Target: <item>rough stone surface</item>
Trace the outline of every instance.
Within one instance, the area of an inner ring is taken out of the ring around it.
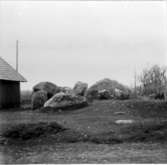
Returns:
[[[60,92],[60,87],[59,87],[56,85],[50,82],[41,82],[37,84],[33,87],[33,90],[34,92],[42,90],[47,92],[48,99],[49,98],[50,98],[55,94],[59,92]]]
[[[78,81],[74,86],[73,90],[76,95],[85,96],[86,92],[88,88],[88,84],[80,81]]]
[[[47,100],[48,99],[47,94],[47,92],[42,90],[41,91],[33,92],[31,100],[32,108],[33,109],[37,109],[42,107]]]
[[[121,90],[116,88],[115,90],[114,88],[114,97],[117,99],[122,99],[120,100],[129,99],[129,97],[130,97],[128,92],[126,91]]]
[[[91,97],[92,100],[97,99],[99,99],[99,92],[105,90],[109,92],[110,93],[110,97],[113,98],[113,97],[117,99],[123,99],[127,98],[128,95],[127,95],[130,91],[128,87],[125,86],[114,80],[111,80],[107,78],[106,78],[104,79],[103,79],[97,82],[89,88],[87,92],[87,96],[90,100]],[[121,90],[120,97],[117,97],[118,94],[119,96],[119,92],[117,91],[115,95],[115,89],[118,89],[120,92]]]
[[[82,96],[78,96],[73,94],[69,94],[61,92],[55,95],[47,101],[44,105],[44,107],[49,107],[55,109],[60,109],[64,110],[69,109],[74,109],[81,108],[87,105],[88,105],[86,98]]]
[[[114,95],[116,98],[120,98],[122,93],[123,92],[119,89],[115,88],[114,91]]]
[[[86,93],[86,97],[89,102],[93,102],[93,100],[98,99],[99,99],[99,97],[98,90],[92,89],[90,91],[89,89]]]
[[[64,93],[70,94],[74,94],[74,90],[73,92],[72,88],[68,87],[60,87],[60,91]]]
[[[98,95],[99,99],[109,99],[113,98],[110,92],[110,91],[103,89],[105,90],[102,90],[98,91]]]

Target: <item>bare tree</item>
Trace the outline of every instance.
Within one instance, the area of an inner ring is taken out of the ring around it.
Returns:
[[[167,84],[167,80],[166,73],[167,69],[164,67],[160,67],[157,65],[156,65],[152,66],[152,67],[148,69],[144,69],[142,73],[139,78],[140,82],[141,82],[142,92],[143,95],[149,95],[153,94],[158,95],[163,95],[164,97],[165,92],[165,88]]]

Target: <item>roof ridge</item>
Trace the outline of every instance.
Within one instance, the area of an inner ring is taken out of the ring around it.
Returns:
[[[0,58],[0,79],[2,80],[6,80],[17,81],[26,82],[27,80],[18,72],[7,62],[1,57]]]

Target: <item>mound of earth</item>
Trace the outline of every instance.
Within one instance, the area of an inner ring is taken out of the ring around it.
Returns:
[[[42,136],[43,136],[55,133],[53,134],[55,134],[62,131],[67,130],[56,122],[48,123],[40,122],[42,123],[25,124],[19,124],[11,127],[2,134],[1,136],[8,139],[17,140],[28,140],[33,139],[33,140]]]

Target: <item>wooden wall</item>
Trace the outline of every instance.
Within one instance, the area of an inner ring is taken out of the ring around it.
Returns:
[[[19,107],[20,105],[20,82],[11,81],[1,80],[0,81],[0,108],[8,108]]]

